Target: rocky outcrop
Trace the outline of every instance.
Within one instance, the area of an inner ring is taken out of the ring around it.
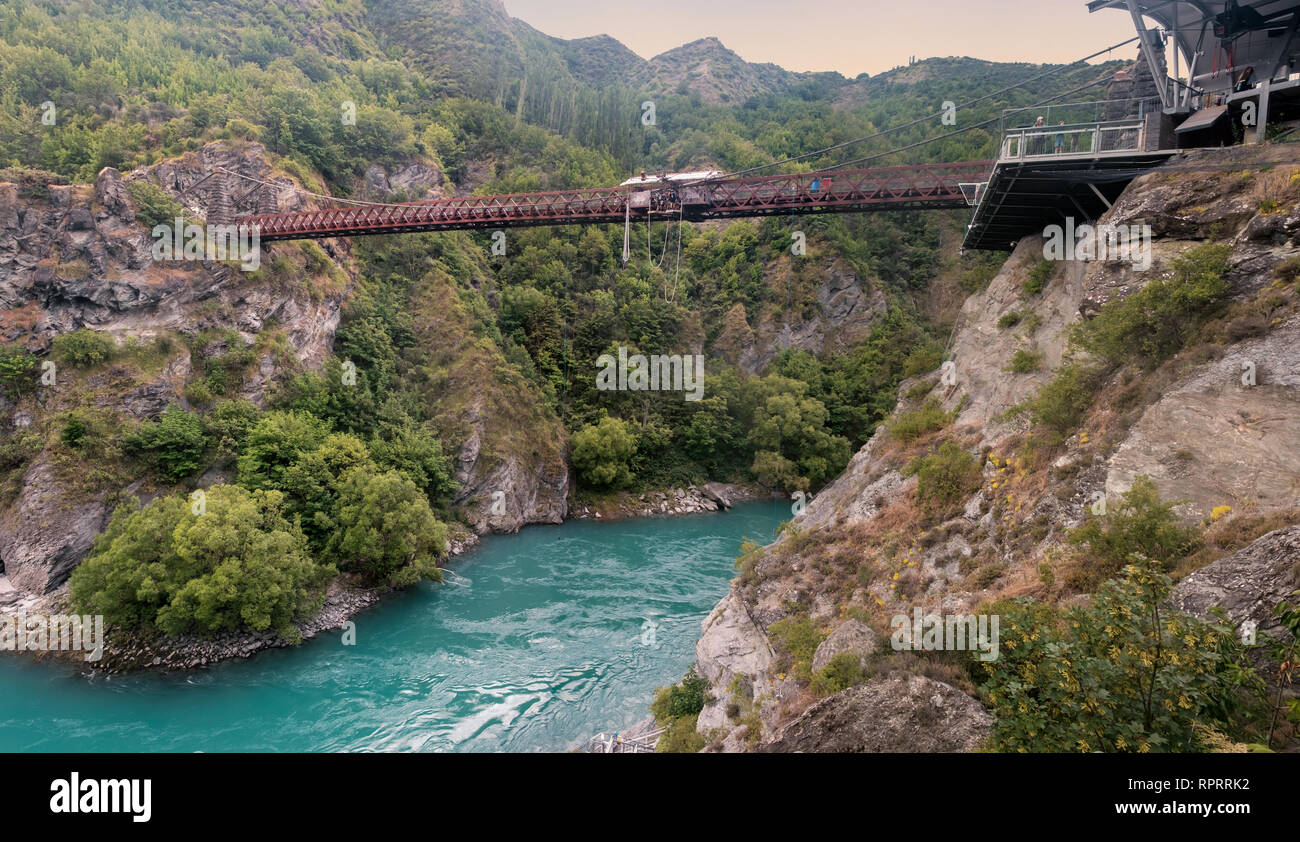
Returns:
[[[455,457],[455,478],[459,487],[451,502],[462,509],[475,532],[513,532],[530,523],[559,523],[567,516],[570,476],[566,457],[567,439],[559,418],[546,406],[535,388],[506,362],[494,345],[480,341],[471,330],[473,319],[459,299],[454,280],[444,277],[429,277],[414,294],[416,334],[431,359],[444,366],[438,387],[427,392],[428,412],[443,438],[445,449]]]
[[[947,753],[976,751],[990,733],[993,719],[976,700],[947,684],[917,675],[893,674],[844,690],[814,704],[781,731],[775,739],[762,745],[760,750],[770,752],[866,753]]]
[[[866,659],[874,652],[878,644],[878,636],[870,627],[852,618],[838,625],[816,649],[812,661],[812,669],[814,673],[824,668],[839,654],[847,652],[857,656],[860,665],[865,664]]]
[[[723,330],[713,344],[713,351],[750,374],[763,373],[782,349],[797,348],[816,353],[847,350],[866,338],[888,305],[885,295],[877,286],[861,279],[838,257],[819,260],[811,256],[806,258],[785,257],[767,265],[765,282],[773,291],[813,284],[815,304],[810,310],[792,303],[790,312],[773,306],[764,310],[752,329],[748,324],[743,304],[737,303],[727,315]]]
[[[402,200],[409,201],[447,198],[449,185],[444,175],[436,166],[417,160],[395,168],[390,171],[376,164],[369,167],[364,175],[363,190],[365,198],[375,201],[387,201]]]
[[[1218,506],[1280,508],[1300,505],[1300,387],[1300,317],[1294,317],[1265,335],[1233,345],[1220,359],[1197,368],[1174,384],[1144,413],[1110,459],[1105,488],[1111,500],[1128,489],[1138,474],[1150,475],[1167,499],[1180,501],[1178,511],[1189,519],[1204,519]],[[1254,385],[1243,384],[1243,371],[1254,370]]]
[[[872,680],[809,706],[810,692],[776,672],[794,653],[771,654],[765,631],[782,618],[806,618],[824,638],[811,666],[824,667],[838,651],[870,651],[872,636],[849,625],[864,616],[884,620],[917,606],[944,614],[968,613],[980,602],[1030,595],[1054,600],[1070,593],[1055,571],[1073,557],[1061,548],[1068,531],[1089,514],[1089,503],[1121,494],[1139,474],[1150,476],[1186,522],[1204,521],[1217,506],[1257,514],[1290,510],[1300,504],[1300,327],[1295,291],[1274,267],[1300,254],[1300,170],[1289,147],[1190,152],[1134,182],[1100,222],[1152,226],[1151,265],[1118,261],[1063,261],[1044,269],[1044,240],[1024,238],[984,291],[968,297],[960,311],[943,368],[902,383],[895,418],[933,399],[953,416],[941,431],[906,440],[892,436],[888,418],[836,479],[820,491],[776,542],[746,559],[742,576],[707,624],[699,655],[710,658],[711,693],[719,700],[700,717],[700,732],[718,746],[713,728],[726,728],[723,750],[745,750],[748,734],[724,713],[737,702],[729,688],[739,674],[757,706],[764,732],[755,745],[778,751],[973,750],[987,732],[987,716],[971,698],[921,692],[917,676]],[[1032,426],[1028,412],[1008,412],[1032,397],[1077,350],[1068,343],[1074,326],[1157,278],[1171,276],[1180,257],[1207,240],[1226,243],[1233,315],[1208,328],[1205,335],[1226,337],[1216,348],[1206,341],[1155,370],[1122,364],[1098,385],[1084,422],[1042,461],[1043,435],[1025,448]],[[1237,622],[1251,618],[1268,631],[1273,607],[1297,588],[1297,527],[1266,535],[1249,548],[1182,580],[1171,603],[1202,616],[1218,604]],[[983,474],[941,523],[920,511],[912,460],[934,450],[940,440],[952,441],[975,456]],[[925,731],[941,719],[910,720],[935,715],[951,700],[958,719],[952,736],[930,744],[908,741],[908,730]],[[1018,350],[1036,357],[1032,371],[1011,371]],[[745,333],[734,323],[729,338]]]
[[[481,410],[474,410],[467,419],[470,431],[456,457],[456,479],[460,487],[452,501],[453,505],[465,506],[473,527],[480,532],[515,532],[528,523],[561,523],[568,513],[569,471],[560,454],[554,460],[533,464],[518,454],[510,453],[493,464],[483,459],[482,441],[494,432],[487,427],[487,418]]]
[[[1062,360],[1069,326],[1078,320],[1078,306],[1084,294],[1083,277],[1087,264],[1069,261],[1055,268],[1042,292],[1028,296],[1022,289],[1029,270],[1043,261],[1043,240],[1037,236],[1023,239],[983,293],[971,296],[962,307],[947,360],[950,364],[947,378],[939,382],[932,394],[940,397],[945,408],[951,410],[961,407],[957,425],[985,428],[985,438],[995,443],[1019,427],[1017,419],[998,419],[999,415],[1034,393],[1050,376],[1051,372]],[[1041,355],[1039,370],[1018,374],[1007,371],[1016,352],[1020,350]],[[1004,320],[1013,315],[1019,319],[1009,327]],[[911,384],[906,382],[901,389],[905,392]]]
[[[769,496],[758,487],[733,485],[724,483],[707,483],[701,486],[692,485],[658,491],[650,491],[637,494],[625,492],[601,498],[599,502],[579,505],[570,512],[573,518],[616,519],[695,514],[729,510],[735,502]]]
[[[767,637],[750,616],[740,599],[733,593],[721,601],[703,623],[701,636],[696,647],[696,666],[698,673],[713,686],[713,701],[705,706],[697,720],[698,731],[706,734],[715,729],[729,727],[726,711],[733,698],[732,684],[738,676],[756,679],[762,684],[754,687],[753,698],[762,697],[767,689],[766,674],[775,657]]]
[[[1290,636],[1273,613],[1274,609],[1281,602],[1297,603],[1300,599],[1293,594],[1300,589],[1300,524],[1273,531],[1257,539],[1248,546],[1185,577],[1173,589],[1168,602],[1177,609],[1212,621],[1216,620],[1213,609],[1220,608],[1234,625],[1239,626],[1248,621],[1254,622],[1258,633],[1272,635],[1285,641]]]
[[[268,382],[286,366],[316,368],[330,352],[345,291],[335,285],[313,295],[313,277],[304,271],[289,285],[268,272],[245,272],[237,265],[207,260],[153,260],[153,236],[138,219],[129,184],[146,180],[181,201],[190,219],[214,212],[228,214],[264,209],[270,200],[251,194],[236,208],[229,193],[249,194],[243,182],[228,175],[225,193],[214,188],[220,170],[275,183],[291,183],[273,175],[261,145],[214,143],[187,155],[124,174],[112,168],[102,169],[93,185],[0,184],[0,341],[46,352],[57,335],[84,327],[112,336],[119,344],[193,335],[209,329],[231,331],[243,346],[252,346],[265,327],[273,324],[286,340],[279,355],[268,349],[245,372],[238,394],[261,405]],[[29,460],[17,498],[0,513],[0,563],[15,589],[42,595],[60,587],[90,548],[120,495],[150,496],[154,491],[139,482],[96,480],[59,475],[56,462],[47,451]],[[194,376],[189,349],[175,342],[168,358],[152,367],[112,363],[84,373],[64,367],[20,408],[7,405],[0,432],[31,426],[34,416],[90,407],[127,419],[154,419],[173,403],[187,408],[186,385]],[[262,188],[281,210],[305,207],[298,193]],[[276,244],[262,251],[262,263],[299,253],[297,244]],[[347,255],[342,246],[331,246],[339,257]]]
[[[15,588],[36,595],[49,593],[64,583],[91,547],[95,538],[107,524],[111,511],[105,501],[107,493],[101,493],[89,499],[69,493],[56,478],[54,468],[46,458],[38,458],[27,470],[18,500],[0,515],[0,556],[5,574]]]
[[[719,509],[730,509],[735,499],[736,488],[722,483],[710,482],[702,487],[701,491],[706,500],[713,502]]]
[[[18,185],[0,183],[0,340],[25,345],[36,352],[47,349],[55,335],[85,326],[120,335],[150,336],[168,330],[187,331],[220,323],[236,327],[249,342],[265,323],[275,322],[285,331],[296,354],[309,365],[327,356],[338,320],[341,292],[314,301],[303,284],[280,290],[253,281],[236,267],[212,261],[153,261],[151,254],[153,238],[136,218],[126,184],[145,179],[181,198],[191,216],[202,217],[216,196],[199,188],[189,189],[222,168],[253,178],[272,178],[261,145],[235,147],[215,142],[194,153],[124,175],[109,167],[102,170],[93,186],[49,185],[47,202],[21,196]],[[278,206],[291,211],[305,206],[298,194],[280,190]],[[292,245],[270,246],[261,259],[271,261],[277,249],[293,249]],[[195,316],[200,307],[206,313],[221,314],[221,318]],[[233,210],[252,212],[251,204]]]

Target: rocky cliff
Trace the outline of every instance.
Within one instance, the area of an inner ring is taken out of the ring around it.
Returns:
[[[131,497],[147,501],[163,491],[156,480],[141,476],[120,450],[120,437],[94,434],[157,418],[171,404],[187,409],[207,397],[205,374],[222,367],[225,392],[263,406],[272,384],[295,372],[317,370],[330,354],[343,307],[361,272],[346,240],[263,245],[257,271],[245,271],[234,261],[153,259],[153,239],[131,185],[143,181],[174,202],[189,221],[222,220],[245,213],[302,210],[310,201],[256,143],[217,142],[184,156],[125,173],[106,167],[92,185],[66,185],[39,173],[22,173],[12,182],[0,182],[0,342],[47,356],[56,336],[84,328],[111,339],[117,350],[109,361],[57,366],[35,391],[14,401],[0,395],[0,578],[21,594],[38,595],[58,590],[88,551],[116,504]],[[445,369],[423,390],[448,450],[456,455],[457,498],[475,531],[514,531],[527,522],[558,522],[566,513],[568,475],[561,424],[498,352],[473,337],[454,279],[436,276],[423,281],[418,294],[422,344]],[[385,170],[372,166],[360,191],[378,198],[441,196],[448,186],[435,166],[419,161]],[[90,425],[90,445],[76,450],[60,446],[58,425],[74,411]],[[228,478],[229,470],[216,466],[197,481],[203,486]]]
[[[697,723],[713,750],[972,750],[987,732],[988,715],[941,663],[887,650],[888,619],[918,607],[941,613],[967,612],[1000,596],[1068,597],[1041,569],[1055,564],[1063,537],[1098,499],[1116,500],[1139,475],[1148,475],[1188,523],[1217,523],[1245,549],[1184,579],[1174,603],[1207,617],[1214,604],[1264,624],[1266,609],[1294,588],[1296,556],[1290,528],[1259,537],[1261,525],[1300,521],[1300,381],[1297,374],[1300,307],[1283,268],[1300,253],[1300,169],[1287,146],[1190,152],[1132,183],[1102,222],[1152,227],[1152,266],[1145,272],[1128,263],[1067,261],[1043,269],[1043,240],[1024,239],[985,290],[968,298],[961,310],[943,370],[903,383],[895,414],[774,543],[743,558],[731,591],[705,622],[697,649],[697,670],[711,683],[711,699]],[[1080,358],[1069,342],[1072,326],[1170,272],[1177,257],[1208,241],[1227,244],[1231,308],[1179,354],[1153,369],[1123,364],[1096,388],[1077,430],[1042,459],[1023,449],[1032,422],[1017,406],[1037,393],[1063,361]],[[910,461],[936,445],[938,432],[904,436],[890,431],[928,403],[948,413],[943,436],[980,458],[984,478],[950,518],[936,523],[921,516]],[[792,673],[800,656],[786,637],[791,621],[808,623],[823,647],[846,637],[866,668],[867,681],[823,699]]]

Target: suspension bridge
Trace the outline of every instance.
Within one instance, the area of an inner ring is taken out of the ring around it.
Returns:
[[[545,225],[617,223],[655,219],[697,221],[771,215],[898,210],[961,208],[970,204],[961,187],[986,179],[994,161],[976,161],[721,179],[682,183],[665,182],[647,190],[640,185],[500,195],[470,196],[403,204],[361,205],[239,218],[238,224],[258,228],[262,242],[410,232],[522,227]]]

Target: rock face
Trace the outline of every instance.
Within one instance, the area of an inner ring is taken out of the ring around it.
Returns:
[[[414,295],[419,303],[414,314],[418,340],[431,358],[446,366],[441,386],[429,395],[429,415],[442,435],[446,452],[454,455],[458,490],[451,504],[462,507],[475,532],[512,532],[529,523],[559,523],[568,513],[569,470],[565,455],[567,442],[561,421],[517,371],[508,366],[498,350],[479,341],[472,332],[473,317],[463,308],[452,278],[429,278]]]
[[[1256,623],[1258,632],[1285,638],[1289,635],[1273,615],[1274,607],[1285,600],[1295,604],[1297,597],[1292,595],[1300,586],[1300,524],[1273,531],[1259,538],[1243,549],[1189,575],[1177,584],[1170,595],[1169,603],[1179,610],[1213,620],[1212,608],[1221,608],[1233,623],[1239,626],[1248,620]]]
[[[61,489],[48,460],[38,458],[26,472],[20,497],[8,510],[0,514],[0,557],[3,561],[3,570],[14,587],[31,594],[43,595],[61,586],[92,546],[95,536],[106,526],[111,513],[101,494],[90,500],[74,500]]]
[[[1112,499],[1130,488],[1137,474],[1150,475],[1167,499],[1182,500],[1178,511],[1189,518],[1204,519],[1216,506],[1229,505],[1238,511],[1248,503],[1269,508],[1282,508],[1300,504],[1300,385],[1300,317],[1294,317],[1261,337],[1237,343],[1219,360],[1203,365],[1182,378],[1142,415],[1109,462],[1105,493]],[[1255,385],[1242,384],[1243,370],[1248,367],[1255,372]]]
[[[812,668],[814,672],[821,670],[837,655],[847,652],[857,655],[861,664],[876,649],[878,638],[875,632],[869,627],[855,619],[849,619],[838,626],[816,649],[812,662]]]
[[[761,750],[771,752],[897,753],[949,753],[976,751],[989,734],[993,720],[976,700],[947,684],[917,675],[891,674],[842,691],[812,705]]]
[[[884,293],[877,287],[859,278],[837,257],[812,264],[792,263],[789,257],[768,264],[765,281],[769,288],[778,290],[790,285],[813,285],[815,305],[801,309],[792,303],[792,312],[783,313],[770,306],[756,317],[756,325],[750,329],[743,304],[738,303],[728,315],[723,330],[713,344],[712,350],[750,374],[762,373],[783,349],[796,348],[816,353],[849,348],[864,339],[888,306]]]
[[[763,677],[774,659],[774,654],[765,634],[753,621],[737,596],[732,594],[722,600],[703,623],[701,637],[696,646],[696,661],[698,673],[714,687],[714,702],[705,706],[698,719],[698,730],[704,733],[727,725],[726,708],[731,699],[730,685],[737,676]],[[755,698],[763,695],[763,689],[756,685],[753,694]]]
[[[364,193],[366,198],[377,201],[391,201],[399,199],[410,201],[439,199],[448,197],[448,184],[442,172],[437,168],[423,162],[412,162],[389,171],[378,165],[372,165],[367,169],[364,179]]]
[[[338,322],[342,291],[314,300],[300,284],[283,290],[252,282],[236,267],[210,261],[152,261],[152,235],[137,221],[128,201],[127,182],[146,180],[183,196],[191,215],[203,216],[217,196],[188,188],[221,167],[253,178],[268,179],[271,173],[260,144],[236,149],[218,142],[180,158],[124,175],[105,167],[91,190],[85,186],[49,185],[47,202],[22,195],[18,185],[0,183],[0,340],[22,344],[37,352],[47,349],[55,335],[82,327],[117,333],[148,336],[159,331],[197,329],[196,309],[223,314],[220,322],[238,329],[247,341],[269,321],[281,326],[298,358],[309,365],[318,364],[329,352]],[[304,206],[297,194],[281,190],[283,210],[296,210]],[[293,247],[280,245],[261,256],[267,262],[276,250]],[[251,204],[234,210],[250,212],[257,208]],[[218,323],[212,317],[204,327]]]
[[[1021,286],[1029,270],[1043,260],[1043,240],[1036,236],[1023,239],[983,293],[969,297],[961,310],[948,360],[952,362],[950,384],[940,383],[933,394],[940,396],[946,409],[953,410],[966,399],[957,420],[958,425],[992,426],[987,435],[994,439],[1015,422],[994,423],[993,418],[1033,394],[1050,377],[1050,373],[1061,361],[1068,327],[1078,319],[1078,306],[1084,294],[1083,277],[1086,263],[1070,262],[1056,268],[1043,291],[1034,297],[1023,294]],[[1008,366],[1017,350],[1041,354],[1041,367],[1036,371],[1010,376]],[[1020,321],[1008,328],[1000,325],[1001,319],[1019,313]]]

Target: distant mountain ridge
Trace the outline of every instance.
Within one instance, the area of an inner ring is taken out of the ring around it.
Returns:
[[[788,71],[774,64],[747,62],[715,37],[704,37],[645,60],[616,39],[605,34],[575,39],[564,39],[544,34],[520,19],[511,17],[501,0],[378,0],[366,3],[368,21],[376,33],[428,69],[457,92],[487,95],[505,90],[510,80],[522,78],[542,66],[550,65],[575,81],[598,88],[614,83],[649,93],[695,93],[708,104],[738,103],[758,94],[786,92],[796,82],[820,75],[847,82],[841,75]]]

